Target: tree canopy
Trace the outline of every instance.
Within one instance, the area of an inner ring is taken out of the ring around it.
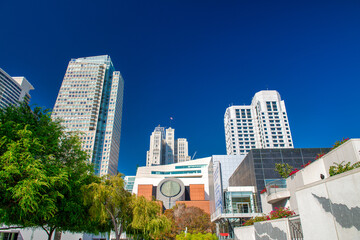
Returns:
[[[165,215],[173,222],[171,232],[168,236],[168,238],[173,239],[177,235],[186,230],[190,233],[210,233],[215,231],[215,225],[211,222],[209,214],[205,213],[202,209],[195,207],[188,207],[184,204],[178,204],[172,208],[165,211]]]
[[[105,224],[110,222],[113,230],[115,233],[116,240],[119,240],[121,235],[125,230],[128,236],[129,235],[146,239],[161,239],[164,234],[170,230],[170,221],[163,215],[161,215],[161,209],[159,203],[147,200],[143,197],[137,197],[136,195],[132,195],[124,189],[124,182],[120,173],[116,176],[104,176],[100,182],[96,182],[84,187],[86,194],[86,199],[91,206],[90,210],[91,216]]]
[[[49,111],[38,107],[32,110],[27,104],[23,103],[18,106],[11,106],[0,110],[0,222],[6,225],[15,225],[21,227],[28,227],[41,226],[48,234],[50,239],[55,229],[67,231],[89,231],[98,225],[88,218],[88,207],[84,205],[84,200],[81,190],[82,186],[98,180],[93,174],[93,168],[88,162],[88,155],[83,151],[78,137],[74,134],[64,132],[59,122],[52,121]]]
[[[120,173],[116,176],[103,176],[101,181],[92,183],[83,187],[86,194],[86,199],[87,203],[91,205],[90,211],[92,218],[97,220],[104,224],[111,223],[112,229],[114,230],[116,238],[118,240],[123,232],[123,231],[127,229],[130,224],[132,220],[133,214],[131,204],[132,198],[131,194],[124,189],[124,182]]]

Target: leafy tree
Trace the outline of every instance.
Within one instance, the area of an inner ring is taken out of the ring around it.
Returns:
[[[289,163],[276,163],[275,166],[275,171],[278,172],[281,177],[285,178],[289,177],[289,175],[292,171],[293,167],[288,164]]]
[[[41,227],[48,233],[48,239],[51,239],[53,233],[56,229],[60,231],[81,231],[95,229],[98,224],[90,220],[87,213],[88,208],[84,203],[84,199],[81,190],[82,185],[91,183],[96,180],[92,168],[88,163],[88,155],[82,151],[78,136],[64,132],[60,124],[51,120],[49,111],[38,107],[32,110],[27,104],[23,103],[18,106],[11,106],[0,111],[0,222],[6,225],[17,225],[17,227]]]
[[[165,211],[165,215],[173,222],[172,226],[171,233],[166,236],[169,238],[174,238],[174,237],[187,229],[189,233],[200,233],[215,232],[215,225],[211,222],[209,214],[205,213],[202,209],[195,207],[188,207],[184,204],[178,204],[172,208],[174,209],[169,209]]]
[[[161,214],[162,210],[160,206],[159,202],[154,201],[150,201],[146,199],[142,196],[135,196],[134,194],[132,203],[133,205],[133,220],[131,224],[131,229],[129,229],[129,233],[137,237],[141,237],[145,239],[163,239],[170,230],[171,228],[171,222],[166,216]]]
[[[86,202],[91,204],[90,212],[92,217],[97,220],[104,224],[106,224],[110,221],[116,237],[116,240],[119,240],[121,235],[129,226],[132,220],[133,213],[131,204],[132,196],[129,192],[124,189],[124,182],[121,176],[123,175],[119,174],[115,176],[104,176],[100,182],[95,182],[85,187],[86,197]]]

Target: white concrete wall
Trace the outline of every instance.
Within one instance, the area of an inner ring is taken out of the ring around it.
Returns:
[[[344,163],[351,162],[352,164],[356,162],[360,161],[360,139],[351,139],[328,153],[321,158],[315,161],[295,174],[291,176],[286,179],[288,189],[290,193],[290,209],[294,211],[298,214],[298,202],[295,193],[298,188],[302,188],[304,185],[311,184],[315,182],[322,181],[320,175],[323,174],[327,179],[329,176],[329,168],[336,163],[340,163],[344,161]]]
[[[242,240],[260,240],[264,239],[271,240],[291,240],[290,234],[289,223],[287,218],[279,219],[259,222],[255,222],[253,226],[240,227],[234,228],[235,239]]]
[[[356,169],[307,185],[297,191],[296,196],[305,240],[325,240],[360,239],[360,169]]]
[[[290,232],[288,220],[289,219],[285,218],[283,219],[279,219],[267,221],[258,222],[254,223],[255,231],[255,239],[258,240],[266,239],[273,240],[291,240],[290,236]]]
[[[235,239],[240,240],[255,240],[255,232],[254,225],[250,226],[242,227],[238,227],[234,228],[234,234]]]
[[[262,194],[260,194],[262,208],[262,212],[265,214],[269,214],[273,209],[272,204],[269,204],[267,201],[267,194],[266,192]]]

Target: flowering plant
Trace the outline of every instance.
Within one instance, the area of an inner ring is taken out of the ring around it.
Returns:
[[[320,153],[322,154],[317,154],[316,158],[314,159],[316,160],[324,156],[326,154],[324,153]]]
[[[299,171],[296,167],[292,172],[290,172],[289,176],[291,176]]]
[[[275,207],[273,211],[271,211],[269,215],[265,215],[258,217],[252,218],[246,221],[241,225],[245,226],[249,226],[252,225],[256,222],[271,220],[275,219],[284,218],[294,215],[295,215],[295,212],[290,210],[289,208],[285,208],[281,207],[279,208]]]
[[[302,168],[304,168],[311,164],[311,161],[310,161],[304,165],[301,165]]]
[[[261,194],[265,193],[266,192],[267,192],[266,186],[260,193]]]
[[[336,141],[334,145],[331,149],[332,150],[338,147],[349,140],[349,138],[344,138],[340,141]]]
[[[296,214],[294,213],[296,212],[289,210],[289,208],[285,208],[281,207],[279,208],[275,207],[274,209],[276,210],[270,212],[269,216],[272,221],[274,219],[285,218]]]

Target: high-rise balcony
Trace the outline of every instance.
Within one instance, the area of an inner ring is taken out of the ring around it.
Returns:
[[[290,193],[287,188],[286,181],[285,179],[280,179],[266,183],[266,189],[267,195],[266,199],[269,204],[272,204],[282,200],[290,197]]]

